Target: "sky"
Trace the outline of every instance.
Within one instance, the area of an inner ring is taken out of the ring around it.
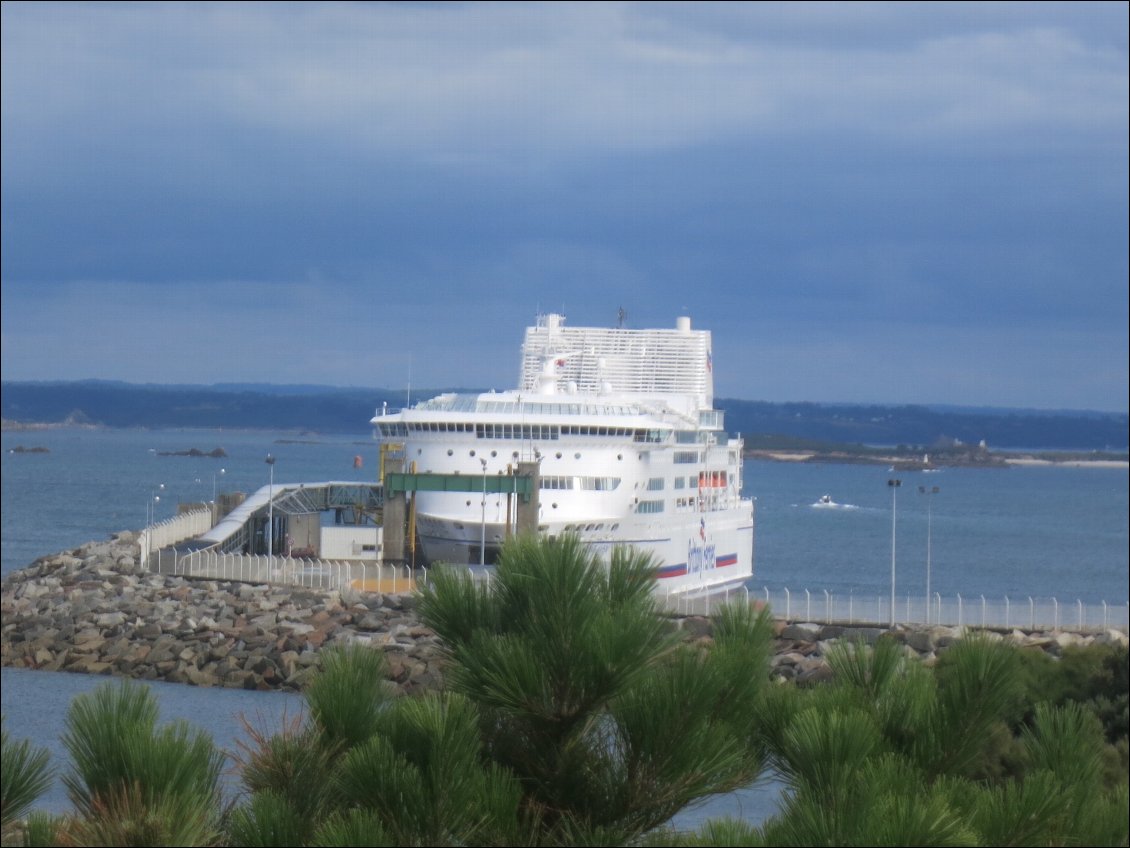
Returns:
[[[629,327],[672,327],[680,314],[712,333],[716,395],[753,400],[939,404],[1127,412],[1130,141],[1126,3],[713,3],[50,4],[5,1],[1,8],[0,375],[5,380],[113,379],[141,383],[269,382],[379,387],[513,387],[523,332],[539,312],[560,312],[575,326],[614,326],[623,307]]]

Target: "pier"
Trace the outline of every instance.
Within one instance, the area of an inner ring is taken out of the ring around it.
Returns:
[[[221,564],[228,578],[270,582],[285,574],[300,572],[298,582],[310,586],[309,576],[333,575],[335,582],[381,581],[387,567],[395,582],[398,569],[415,565],[414,493],[443,491],[507,495],[514,500],[514,523],[507,526],[507,535],[537,531],[539,474],[537,462],[521,462],[512,474],[474,475],[405,472],[402,459],[389,460],[381,484],[334,481],[267,485],[248,496],[225,494],[215,504],[184,508],[176,517],[144,529],[139,537],[141,565],[159,573],[191,574],[207,562],[210,577]],[[327,513],[333,513],[333,523],[322,520]]]

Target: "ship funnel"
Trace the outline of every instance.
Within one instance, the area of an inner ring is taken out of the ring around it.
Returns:
[[[691,330],[691,318],[686,316],[681,316],[677,318],[676,325],[676,329],[681,333],[689,333]]]

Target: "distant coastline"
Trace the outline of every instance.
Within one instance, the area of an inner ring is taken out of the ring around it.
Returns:
[[[746,459],[791,463],[861,464],[888,467],[898,471],[928,471],[953,467],[1006,468],[1014,466],[1033,466],[1123,469],[1130,468],[1130,456],[1125,453],[1090,451],[1047,451],[1019,452],[990,450],[983,446],[948,445],[932,451],[902,446],[896,448],[823,443],[818,446],[790,445],[787,438],[767,437],[782,446],[748,448],[743,452]],[[58,422],[26,422],[7,419],[0,420],[0,430],[7,432],[36,432],[67,429],[108,430],[137,428],[112,427],[69,418]],[[167,452],[161,455],[224,457],[226,453],[221,446],[209,451],[197,449]],[[140,428],[145,429],[206,430],[225,429],[243,432],[270,431],[254,427],[223,427],[180,427]],[[279,444],[317,444],[314,438],[276,439]],[[44,448],[19,447],[12,449],[20,453],[47,452]],[[319,435],[308,430],[295,430],[296,435],[309,437]],[[747,444],[761,442],[765,437],[747,436]]]
[[[94,380],[45,383],[3,380],[0,407],[4,430],[49,430],[68,426],[155,430],[224,430],[284,433],[303,439],[309,434],[359,435],[368,431],[368,421],[383,409],[396,410],[408,402],[404,392],[381,388],[244,384],[201,385],[135,384]],[[895,446],[932,457],[950,447],[987,445],[994,451],[1025,453],[1055,450],[1125,454],[1130,443],[1130,416],[1126,412],[861,403],[782,402],[715,397],[715,407],[723,412],[726,431],[742,434],[750,450],[860,453],[860,446]],[[420,388],[412,394],[423,398],[446,392],[467,392],[467,388]]]
[[[810,450],[773,450],[754,449],[745,451],[744,458],[777,462],[885,465],[898,471],[928,471],[951,467],[1007,468],[1014,466],[1038,466],[1084,468],[1130,469],[1130,458],[1113,454],[1097,454],[1093,452],[1008,453],[1000,452],[986,452],[980,457],[958,456],[941,456],[925,462],[894,453],[879,453],[832,449]]]
[[[69,419],[60,422],[16,421],[5,418],[0,420],[0,431],[7,432],[29,432],[62,429],[104,429],[102,425]]]

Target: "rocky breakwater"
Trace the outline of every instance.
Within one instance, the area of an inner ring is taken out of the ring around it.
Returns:
[[[137,567],[139,552],[136,534],[124,532],[105,542],[91,542],[73,551],[45,557],[5,578],[2,587],[2,635],[0,657],[2,665],[238,688],[300,690],[319,665],[319,649],[343,642],[362,642],[380,648],[387,658],[389,678],[404,692],[437,685],[438,640],[415,616],[412,596],[344,592],[202,580],[149,573]]]
[[[806,684],[832,678],[832,672],[827,660],[827,654],[835,644],[845,641],[856,643],[873,644],[881,637],[892,638],[901,644],[903,652],[908,656],[930,664],[950,646],[973,632],[974,628],[942,626],[912,626],[878,627],[833,625],[779,621],[776,626],[777,638],[771,666],[774,677]],[[1125,647],[1128,643],[1127,634],[1115,629],[1086,633],[1057,630],[1052,631],[986,630],[976,629],[977,633],[991,639],[1003,641],[1024,649],[1041,650],[1055,657],[1061,656],[1065,649],[1096,644],[1117,644]]]
[[[385,652],[390,680],[405,693],[441,684],[438,638],[416,617],[414,597],[203,580],[155,574],[139,569],[137,535],[128,532],[63,553],[42,558],[27,568],[9,575],[2,584],[2,633],[0,659],[2,665],[224,687],[301,690],[320,664],[320,649],[349,641],[369,644]],[[969,632],[964,628],[934,626],[882,628],[778,621],[772,669],[773,677],[807,684],[832,677],[826,656],[833,645],[844,640],[872,644],[884,635],[900,642],[907,655],[928,662]],[[988,631],[989,637],[1058,655],[1068,646],[1084,646],[1095,642],[1127,645],[1127,634],[1117,630],[1083,634],[1063,631],[1030,632]],[[687,640],[710,642],[713,624],[705,617],[688,617],[672,621]]]

